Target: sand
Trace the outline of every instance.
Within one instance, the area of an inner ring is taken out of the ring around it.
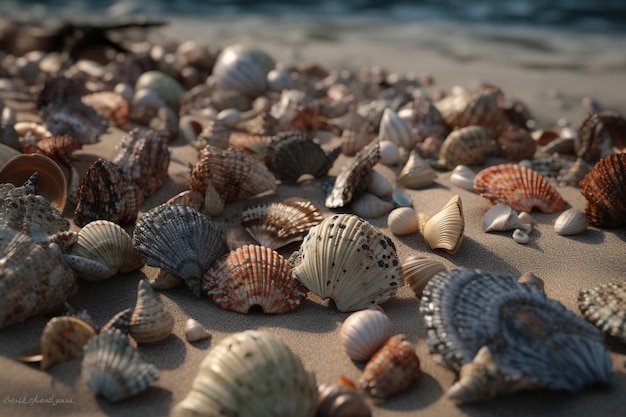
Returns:
[[[200,363],[212,346],[230,334],[249,329],[269,331],[283,339],[315,374],[318,383],[329,383],[344,375],[356,381],[364,365],[350,360],[339,343],[339,330],[348,313],[337,312],[333,304],[311,294],[296,311],[276,317],[255,312],[247,315],[221,310],[207,298],[197,299],[186,287],[160,292],[160,298],[176,320],[172,336],[157,345],[138,347],[143,358],[160,369],[160,377],[149,389],[135,397],[114,404],[93,395],[80,378],[81,363],[79,359],[55,365],[45,372],[16,360],[16,356],[38,345],[39,336],[49,317],[43,315],[0,331],[0,416],[108,415],[113,416],[164,416],[188,394]],[[592,228],[582,234],[566,238],[555,233],[552,225],[558,214],[532,213],[537,224],[527,245],[516,244],[507,232],[485,233],[481,230],[482,217],[491,204],[478,195],[450,184],[450,172],[440,172],[434,184],[425,190],[410,190],[416,210],[433,215],[455,194],[462,198],[466,225],[464,241],[455,255],[428,249],[421,235],[395,236],[388,230],[385,217],[368,220],[394,240],[401,261],[412,255],[429,255],[451,268],[458,266],[484,269],[515,276],[531,271],[544,280],[546,294],[577,313],[578,290],[607,282],[623,280],[626,275],[625,249],[626,231]],[[427,49],[412,49],[408,44],[394,49],[382,43],[332,42],[312,39],[288,43],[256,38],[280,62],[321,62],[328,68],[380,64],[396,72],[428,72],[434,75],[437,86],[447,89],[456,84],[470,86],[478,81],[488,81],[501,87],[508,96],[522,99],[546,126],[563,117],[577,126],[586,112],[580,100],[591,95],[605,106],[625,113],[618,86],[625,81],[623,73],[605,68],[535,70],[518,65],[480,60],[466,63]],[[613,383],[607,387],[592,387],[580,393],[538,391],[502,396],[485,403],[457,406],[444,395],[455,380],[455,374],[439,366],[428,352],[425,327],[419,311],[419,300],[408,286],[403,286],[395,297],[382,305],[394,325],[394,333],[403,333],[412,342],[421,361],[422,376],[412,388],[382,403],[371,403],[374,417],[411,416],[609,416],[619,415],[626,408],[624,361],[625,348],[614,342],[608,343],[613,363]],[[70,302],[76,308],[88,310],[97,324],[103,324],[118,311],[134,306],[138,280],[156,275],[157,269],[148,267],[97,283],[80,282],[79,292]],[[188,187],[188,165],[197,162],[197,151],[180,141],[172,142],[169,175],[162,187],[141,206],[144,212]],[[231,249],[255,241],[238,226],[241,210],[251,202],[231,203],[215,222],[225,231]],[[324,208],[324,193],[318,181],[308,181],[295,186],[280,185],[276,193],[253,201],[275,201],[297,195],[311,199],[326,216],[334,211]],[[98,144],[86,146],[77,153],[77,166],[83,172],[98,155],[110,160],[122,132],[112,128]],[[184,338],[184,323],[191,316],[212,332],[211,339],[190,345]],[[200,28],[178,20],[167,35],[202,38]],[[569,206],[584,209],[585,200],[576,187],[557,187]],[[219,45],[251,40],[252,36],[245,33],[219,38]],[[399,172],[400,166],[387,167],[379,164],[374,168],[391,179]],[[299,245],[293,244],[279,251],[288,257]],[[335,175],[346,160],[342,155],[330,173]],[[67,208],[64,214],[71,219],[73,210]],[[491,159],[486,164],[499,162]]]

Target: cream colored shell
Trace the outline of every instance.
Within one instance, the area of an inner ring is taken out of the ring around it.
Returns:
[[[59,316],[51,319],[44,328],[41,338],[42,360],[40,366],[42,370],[44,370],[56,363],[65,361],[81,357],[83,353],[83,347],[90,338],[96,334],[94,328],[79,318],[68,316]]]
[[[416,211],[411,207],[398,207],[391,211],[387,219],[387,223],[390,231],[396,235],[406,235],[419,231],[419,223]]]
[[[433,183],[437,176],[436,172],[419,154],[418,150],[416,148],[411,151],[408,160],[402,169],[398,176],[398,183],[404,187],[412,189],[418,189],[427,187]]]
[[[566,210],[557,217],[554,224],[554,228],[555,232],[561,235],[573,235],[581,233],[587,230],[589,223],[587,216],[583,211],[573,208],[571,208]]]
[[[443,264],[436,260],[426,256],[421,256],[410,256],[402,263],[402,267],[404,279],[418,297],[421,297],[423,289],[430,279],[438,273],[447,271],[447,268]]]
[[[528,224],[520,220],[516,212],[509,206],[505,204],[499,203],[490,208],[484,215],[482,226],[484,232],[497,231],[504,231],[518,229],[518,228],[523,229]]]
[[[347,354],[352,360],[359,361],[367,361],[392,335],[393,327],[390,319],[382,310],[371,308],[353,313],[345,320],[341,327],[340,338],[342,344]]]
[[[461,199],[458,195],[454,195],[450,200],[442,209],[428,219],[425,224],[423,230],[423,235],[430,250],[441,249],[453,255],[458,250],[463,238],[465,225]]]
[[[141,280],[138,285],[137,301],[130,323],[129,334],[136,340],[138,344],[146,344],[158,342],[165,339],[170,335],[174,325],[174,318],[172,314],[166,310],[146,280]]]

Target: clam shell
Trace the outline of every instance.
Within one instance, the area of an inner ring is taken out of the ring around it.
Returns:
[[[626,225],[626,153],[619,153],[608,156],[597,162],[591,171],[580,181],[581,192],[587,201],[585,208],[585,212],[591,224],[598,227],[617,228]]]
[[[116,331],[109,331],[92,337],[85,346],[81,374],[82,378],[88,387],[97,395],[101,395],[109,401],[113,402],[134,396],[148,388],[153,381],[159,378],[159,371],[155,366],[144,361],[139,354],[130,344],[126,336]]]
[[[377,196],[381,198],[387,198],[391,197],[393,191],[393,187],[391,184],[384,176],[374,169],[373,169],[370,174],[367,190],[368,192]]]
[[[274,65],[273,61],[267,54],[260,50],[253,49],[243,45],[233,45],[226,48],[217,56],[215,64],[213,68],[213,74],[216,84],[220,89],[239,91],[251,97],[256,97],[262,94],[268,87],[266,78],[269,71],[273,69]]]
[[[470,168],[465,165],[457,165],[452,171],[450,178],[450,182],[455,185],[466,190],[474,192],[474,186],[475,172]]]
[[[290,243],[302,240],[311,228],[322,221],[323,217],[315,205],[307,200],[294,198],[279,202],[264,203],[247,207],[242,213],[241,224],[256,241],[262,245],[275,250]]]
[[[419,223],[416,211],[411,207],[398,207],[390,212],[387,220],[387,224],[391,232],[397,235],[407,235],[419,231]]]
[[[500,164],[483,169],[477,173],[474,183],[474,189],[493,204],[502,203],[511,206],[514,210],[530,212],[535,208],[545,213],[556,213],[564,208],[565,202],[557,190],[552,187],[548,181],[534,171],[523,166],[512,164]]]
[[[452,169],[458,165],[482,165],[487,154],[491,151],[492,141],[492,136],[488,130],[479,126],[469,126],[452,131],[443,142],[439,154],[439,158],[438,165],[448,169]]]
[[[40,366],[42,370],[44,370],[56,363],[65,361],[81,357],[83,353],[83,347],[90,338],[96,334],[94,328],[82,320],[71,316],[61,316],[52,318],[45,326],[41,337],[42,359]]]
[[[129,334],[136,340],[138,344],[148,344],[158,342],[165,339],[170,335],[174,325],[174,318],[172,314],[166,310],[146,280],[141,280],[138,285],[137,301],[129,324]]]
[[[186,321],[185,330],[185,337],[187,341],[191,343],[206,339],[211,337],[210,332],[205,329],[197,320],[190,318]]]
[[[577,157],[582,159],[589,163],[593,164],[600,160],[613,153],[613,143],[612,138],[605,126],[599,114],[595,112],[590,112],[584,120],[578,130],[578,134],[575,139],[574,146]]]
[[[200,281],[202,276],[216,259],[228,251],[225,236],[211,220],[194,209],[179,205],[165,204],[152,209],[141,216],[134,230],[133,235],[135,246],[146,259],[148,265],[161,268],[180,276],[198,298],[201,294]]]
[[[350,207],[357,216],[364,218],[375,218],[387,215],[394,207],[394,205],[391,201],[384,200],[370,193],[364,192],[351,202]]]
[[[416,138],[412,135],[408,125],[404,120],[400,118],[396,112],[390,108],[386,108],[383,113],[379,128],[379,137],[381,142],[386,141],[390,141],[394,143],[399,147],[403,147],[407,149],[413,149],[416,143]]]
[[[339,214],[326,218],[318,225],[312,228],[304,239],[299,251],[292,256],[293,274],[299,280],[311,291],[323,299],[332,297],[338,310],[344,312],[359,310],[375,304],[379,304],[387,300],[395,294],[397,288],[403,284],[401,271],[394,244],[391,240],[366,221],[350,214]]]
[[[463,239],[465,225],[461,199],[458,195],[454,195],[442,209],[428,219],[424,225],[423,230],[423,234],[429,249],[433,250],[437,249],[441,249],[451,254],[456,253]]]
[[[521,127],[510,125],[502,132],[500,136],[496,137],[496,143],[498,151],[498,155],[512,161],[519,161],[532,158],[534,156],[537,149],[537,145],[535,141],[527,130]]]
[[[245,245],[216,260],[211,267],[204,275],[202,279],[202,290],[219,306],[224,309],[245,314],[249,312],[252,307],[258,306],[267,314],[282,314],[295,310],[306,296],[307,291],[297,280],[292,277],[292,269],[289,263],[283,256],[269,248],[257,245]]]
[[[318,400],[318,408],[316,416],[321,417],[371,417],[371,411],[364,399],[355,388],[339,382],[331,384],[321,384],[318,388],[319,395]]]
[[[626,343],[626,327],[625,323],[626,301],[626,288],[623,282],[614,282],[600,285],[593,288],[580,290],[578,298],[578,307],[585,318],[595,326],[608,335],[617,338],[621,343]]]
[[[202,415],[216,417],[222,414],[246,417],[285,417],[292,416],[313,417],[316,412],[318,394],[314,374],[305,369],[299,357],[292,352],[288,346],[277,337],[267,332],[249,330],[228,336],[212,348],[202,362],[188,396],[173,408],[172,417],[181,417]]]
[[[516,212],[509,206],[505,204],[500,203],[491,207],[485,214],[483,218],[482,228],[484,232],[497,231],[503,231],[512,230],[525,227],[526,223],[520,220]]]
[[[344,322],[341,327],[340,338],[342,344],[348,356],[355,361],[367,361],[392,335],[393,327],[391,321],[385,313],[380,310],[372,308],[368,308],[351,314]]]
[[[398,175],[398,183],[406,188],[415,189],[425,188],[432,184],[437,176],[437,174],[433,168],[424,160],[420,156],[418,150],[414,148],[411,152],[408,160]]]
[[[402,264],[402,270],[404,279],[411,288],[417,297],[421,297],[425,286],[437,273],[447,271],[447,268],[441,263],[429,257],[423,256],[409,256]]]
[[[561,235],[573,235],[581,233],[587,230],[589,223],[587,217],[583,211],[574,208],[570,208],[562,212],[555,220],[554,227],[555,232]]]

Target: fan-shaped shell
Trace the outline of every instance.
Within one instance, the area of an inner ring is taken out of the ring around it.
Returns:
[[[610,336],[615,337],[623,343],[626,343],[626,287],[623,282],[613,282],[600,285],[593,288],[581,290],[578,297],[578,307],[585,318],[594,325]]]
[[[188,417],[202,415],[208,417],[217,417],[224,414],[245,417],[289,417],[293,416],[312,417],[316,414],[317,400],[317,388],[314,374],[305,369],[299,357],[279,338],[267,332],[249,330],[228,336],[212,348],[200,365],[200,369],[186,398],[174,407],[171,417]]]
[[[379,304],[387,300],[395,294],[397,288],[403,284],[401,271],[393,241],[366,221],[354,215],[346,214],[339,214],[327,218],[309,231],[305,237],[298,253],[292,256],[294,268],[293,273],[308,289],[323,299],[331,297],[334,301],[338,310],[343,312],[359,310],[375,304]]]
[[[419,154],[418,150],[414,148],[410,153],[408,160],[398,175],[398,183],[404,187],[412,189],[418,189],[427,187],[432,184],[437,176],[436,172]]]
[[[452,169],[459,165],[482,165],[487,154],[491,151],[492,141],[492,137],[488,130],[479,126],[469,126],[452,131],[443,142],[439,154],[438,166],[439,165],[448,169]]]
[[[224,309],[241,313],[248,313],[253,306],[258,306],[267,314],[281,314],[295,310],[306,296],[307,291],[297,280],[292,277],[292,269],[289,263],[283,256],[269,248],[257,245],[244,245],[217,260],[204,275],[202,281],[202,288],[215,303]]]
[[[441,249],[451,254],[456,253],[463,239],[465,225],[461,199],[458,195],[454,195],[444,207],[426,221],[423,228],[423,235],[430,250]]]
[[[585,212],[591,224],[599,227],[616,228],[626,225],[626,152],[610,155],[597,162],[591,171],[580,181],[581,192],[587,201]]]
[[[390,141],[394,143],[398,146],[409,150],[414,148],[417,139],[412,135],[408,125],[404,120],[400,118],[396,112],[390,108],[386,108],[383,113],[379,128],[379,137],[381,141]]]
[[[53,317],[46,325],[43,330],[41,338],[42,360],[40,366],[42,370],[44,370],[56,363],[65,361],[81,357],[83,353],[83,348],[89,339],[96,334],[94,328],[79,318],[68,316]]]
[[[483,218],[482,228],[484,232],[497,231],[504,231],[517,229],[526,227],[524,222],[520,220],[516,212],[509,206],[505,204],[500,203],[491,207],[485,214]]]
[[[502,203],[511,206],[514,210],[530,212],[535,208],[545,213],[553,213],[561,210],[565,207],[565,202],[559,193],[541,175],[526,167],[514,164],[500,164],[483,169],[477,173],[474,183],[474,189],[493,204]]]
[[[452,171],[450,178],[450,182],[455,185],[466,190],[470,191],[474,191],[474,186],[475,172],[470,168],[465,165],[457,165]]]
[[[390,231],[396,235],[405,235],[413,233],[419,230],[419,224],[417,212],[411,207],[398,207],[391,211],[387,219],[387,223]]]
[[[200,297],[201,293],[200,282],[202,276],[216,259],[228,251],[225,236],[210,219],[203,215],[195,209],[175,204],[166,204],[155,207],[141,216],[133,232],[136,247],[146,259],[148,265],[158,267],[169,271],[183,278],[186,283],[196,296]]]
[[[387,215],[394,207],[394,204],[390,201],[382,199],[373,194],[366,192],[364,192],[351,202],[350,206],[356,215],[363,218],[375,218]]]
[[[341,342],[347,354],[352,360],[359,361],[367,361],[392,335],[393,327],[390,319],[382,310],[373,308],[363,310],[352,313],[344,322],[341,327],[340,336]]]
[[[137,301],[129,324],[129,334],[140,344],[146,344],[158,342],[164,340],[170,335],[174,325],[174,318],[172,314],[166,310],[146,280],[141,280],[138,285]]]
[[[437,273],[447,271],[447,268],[443,264],[436,260],[426,256],[411,256],[402,263],[402,270],[404,279],[409,285],[417,297],[421,297],[425,286]]]
[[[267,88],[267,82],[266,78],[267,74],[274,66],[274,64],[269,56],[260,50],[256,50],[242,45],[233,45],[226,48],[217,56],[213,71],[216,83],[222,90],[234,90],[239,91],[251,97],[255,97],[263,93]]]
[[[275,250],[293,242],[302,240],[311,228],[322,221],[323,217],[315,205],[307,200],[294,198],[280,202],[263,203],[248,207],[242,211],[241,224],[255,240],[262,245]]]
[[[581,233],[587,230],[589,223],[587,217],[583,211],[574,208],[570,208],[562,212],[555,220],[554,227],[555,232],[561,235],[573,235]]]

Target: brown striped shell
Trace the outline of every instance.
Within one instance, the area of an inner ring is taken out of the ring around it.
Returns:
[[[590,172],[580,181],[581,192],[587,201],[585,211],[590,223],[598,227],[617,228],[626,226],[626,153],[616,153],[608,156],[598,161]]]
[[[606,128],[599,114],[595,112],[590,112],[584,120],[578,130],[578,133],[575,139],[574,145],[577,157],[581,158],[590,163],[594,163],[612,153],[613,153],[613,143],[612,138],[609,132]]]
[[[490,152],[492,143],[492,137],[488,130],[482,127],[473,125],[455,130],[449,134],[443,142],[439,154],[438,166],[439,165],[448,169],[452,169],[459,165],[482,165],[484,161],[485,156]]]
[[[41,336],[42,360],[39,368],[44,370],[56,363],[65,361],[81,357],[83,353],[83,348],[87,341],[97,333],[92,326],[84,321],[78,318],[70,316],[59,316],[51,319],[45,326]]]
[[[500,136],[496,138],[496,143],[499,155],[511,161],[519,161],[532,158],[535,154],[537,148],[537,144],[530,134],[526,129],[511,124],[504,130]]]
[[[136,304],[129,322],[129,334],[136,340],[138,344],[152,344],[166,339],[171,333],[174,326],[174,317],[165,307],[160,301],[157,295],[150,286],[146,279],[142,279],[138,285]]]

